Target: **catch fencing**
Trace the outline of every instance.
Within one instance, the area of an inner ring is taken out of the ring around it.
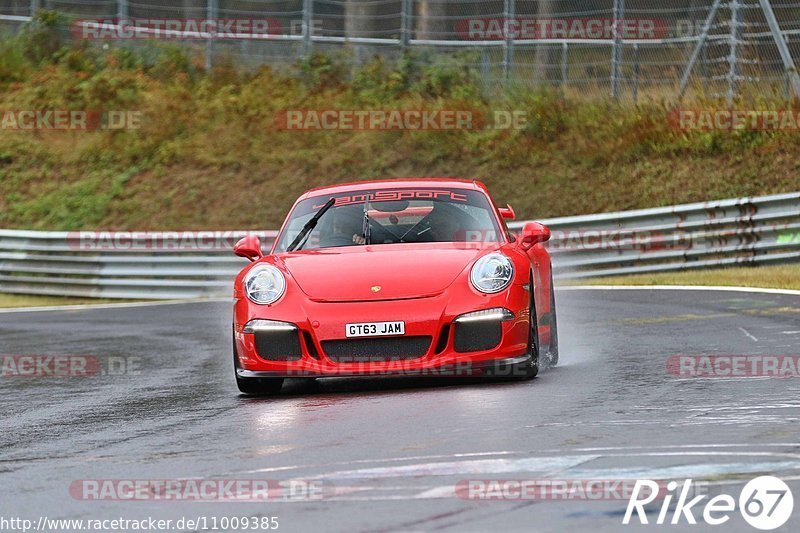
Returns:
[[[186,0],[170,3],[154,0],[6,0],[0,8],[0,23],[16,30],[39,9],[51,9],[70,17],[73,23],[82,19],[103,20],[112,26],[168,20],[174,21],[269,20],[269,35],[255,35],[242,29],[231,34],[186,29],[182,39],[170,38],[205,55],[206,67],[227,55],[246,65],[289,65],[315,51],[344,56],[344,61],[356,66],[378,54],[394,59],[411,50],[410,61],[421,64],[443,63],[469,69],[488,83],[519,83],[557,87],[563,92],[637,101],[644,96],[669,100],[688,91],[732,100],[749,87],[754,94],[800,95],[800,83],[794,61],[800,52],[800,0],[560,0]],[[106,46],[141,46],[146,39],[108,39],[103,41]]]
[[[552,238],[547,244],[552,254],[556,279],[562,279],[686,270],[739,265],[775,264],[800,261],[800,196],[799,192],[784,194],[679,205],[668,207],[540,220],[552,230]],[[273,231],[245,232],[144,232],[122,233],[0,230],[0,292],[107,298],[152,299],[206,298],[232,295],[232,279],[248,262],[232,254],[232,245],[240,236],[254,233],[260,236],[264,249],[268,251],[277,234]],[[518,232],[525,222],[510,223],[512,231]]]

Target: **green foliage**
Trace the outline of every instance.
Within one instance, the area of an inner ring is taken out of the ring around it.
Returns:
[[[429,99],[448,98],[479,100],[480,84],[474,72],[463,65],[469,62],[463,57],[432,58],[429,54],[422,54],[415,52],[406,52],[395,62],[389,62],[380,56],[376,56],[356,70],[350,85],[350,93],[356,99],[367,102],[382,103],[410,96],[416,96]]]
[[[0,137],[0,227],[69,229],[90,228],[276,228],[294,198],[308,188],[339,181],[383,176],[456,175],[485,179],[499,202],[512,202],[521,218],[567,215],[790,190],[796,188],[798,135],[755,131],[682,132],[669,121],[670,107],[654,100],[635,106],[565,95],[556,89],[514,85],[504,89],[486,86],[476,71],[463,64],[480,64],[480,57],[413,52],[392,60],[376,57],[353,69],[345,55],[314,54],[297,63],[293,72],[265,67],[248,71],[226,58],[206,72],[202,59],[176,46],[154,43],[64,44],[42,30],[64,24],[45,13],[23,33],[0,43],[0,109],[64,109],[129,110],[142,114],[142,128],[122,131],[70,132],[4,132]],[[496,112],[524,115],[525,124],[519,129],[486,128],[463,131],[283,131],[275,123],[285,110],[359,109],[472,110],[492,125]],[[786,103],[763,96],[750,106],[785,108]],[[725,102],[698,102],[699,108],[721,107]]]
[[[28,59],[35,64],[57,61],[59,54],[63,49],[68,39],[68,22],[66,17],[54,11],[40,10],[33,17],[31,21],[27,23],[19,37],[20,43]]]
[[[316,90],[322,90],[338,86],[344,83],[346,69],[345,68],[343,62],[333,56],[315,52],[303,58],[296,63],[296,67],[301,74],[302,78],[309,87]]]
[[[67,39],[67,19],[53,11],[41,10],[29,22],[24,25],[19,34],[11,36],[4,36],[0,42],[0,83],[23,81],[35,67],[43,63],[51,63],[57,61],[60,54],[64,52]]]
[[[469,67],[464,65],[468,63],[460,59],[461,55],[447,56],[447,60],[436,62],[431,62],[423,68],[421,74],[413,87],[414,91],[431,98],[437,98],[450,97],[462,99],[476,99],[480,93],[480,84],[475,72]]]
[[[0,41],[0,83],[16,82],[21,81],[26,78],[30,69],[30,65],[21,48],[12,38],[4,41]]]

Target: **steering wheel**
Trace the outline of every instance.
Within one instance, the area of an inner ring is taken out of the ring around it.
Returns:
[[[391,227],[387,225],[383,225],[370,220],[370,224],[373,237],[373,240],[377,229],[377,233],[380,234],[380,232],[387,234],[393,238],[393,242],[402,242],[401,236],[396,233]]]

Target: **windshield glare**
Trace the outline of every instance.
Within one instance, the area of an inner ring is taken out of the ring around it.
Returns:
[[[478,191],[454,189],[384,189],[334,195],[335,204],[323,214],[314,227],[296,246],[295,250],[383,244],[445,242],[498,242],[501,238],[495,217],[488,199]],[[306,226],[332,196],[318,196],[301,201],[292,212],[275,250],[279,253],[285,251]]]

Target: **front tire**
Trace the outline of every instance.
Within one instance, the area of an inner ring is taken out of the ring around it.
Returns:
[[[557,318],[553,279],[551,272],[550,281],[550,292],[551,296],[550,313],[550,343],[548,348],[548,352],[551,367],[557,367],[559,360],[558,331],[557,330]]]
[[[538,327],[536,315],[532,273],[531,272],[530,283],[530,303],[529,307],[530,317],[530,326],[528,346],[528,352],[531,356],[530,360],[526,363],[518,365],[514,368],[514,375],[517,379],[524,380],[528,380],[532,379],[538,375],[539,367],[539,344]]]

